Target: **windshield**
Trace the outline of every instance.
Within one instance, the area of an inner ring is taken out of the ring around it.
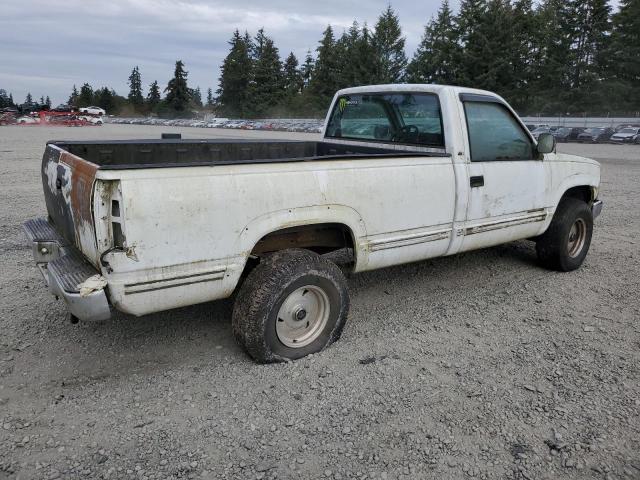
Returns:
[[[550,131],[550,129],[545,127],[539,127],[541,128],[537,128],[531,133],[546,133]]]
[[[604,129],[600,128],[589,128],[585,130],[584,133],[591,134],[598,134],[604,131]]]
[[[560,134],[567,134],[571,133],[571,129],[569,128],[564,127],[559,129],[556,132]]]
[[[326,137],[356,140],[440,147],[444,147],[444,139],[439,101],[435,94],[412,93],[390,94],[381,93],[379,94],[362,94],[341,96],[336,101],[327,126]]]
[[[638,129],[630,128],[625,128],[618,132],[619,133],[625,133],[634,134],[638,133]]]

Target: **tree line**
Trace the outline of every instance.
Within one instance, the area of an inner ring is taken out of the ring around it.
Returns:
[[[110,114],[135,115],[142,115],[155,114],[159,116],[171,118],[189,117],[193,116],[194,111],[204,107],[199,87],[192,89],[188,87],[187,81],[188,73],[182,60],[177,60],[175,66],[174,75],[163,91],[156,80],[149,85],[147,95],[144,94],[141,74],[138,66],[134,67],[128,78],[129,92],[127,97],[119,96],[113,88],[103,87],[95,89],[88,83],[81,84],[79,90],[75,84],[67,101],[66,106],[77,108],[89,106],[99,106]],[[13,107],[25,112],[29,111],[46,110],[51,109],[51,101],[48,96],[35,103],[30,93],[22,104],[15,104],[12,95],[0,88],[0,108]],[[206,107],[212,108],[214,104],[214,97],[210,88],[207,93],[207,102]]]
[[[324,31],[314,55],[309,51],[301,64],[292,52],[282,61],[275,43],[261,29],[254,38],[236,30],[229,42],[230,50],[222,65],[217,102],[220,111],[233,116],[267,116],[285,112],[301,115],[321,115],[337,89],[352,86],[385,83],[435,83],[467,86],[495,91],[507,99],[521,114],[544,113],[555,115],[618,112],[636,115],[640,107],[640,0],[621,0],[619,10],[614,14],[607,0],[483,0],[463,0],[457,14],[452,11],[448,1],[444,0],[437,14],[426,24],[420,44],[411,58],[407,57],[399,18],[390,5],[383,11],[372,28],[354,21],[350,28],[338,36],[330,24]]]
[[[261,28],[254,36],[235,30],[229,42],[229,51],[220,69],[219,86],[215,93],[209,87],[204,100],[199,86],[193,89],[188,86],[188,74],[182,61],[176,61],[173,77],[163,90],[155,80],[149,85],[145,96],[140,69],[135,66],[128,79],[129,93],[125,98],[106,86],[94,90],[89,83],[73,88],[67,103],[75,107],[97,105],[112,113],[130,115],[154,114],[165,117],[190,117],[195,110],[207,109],[226,116],[241,117],[294,116],[323,116],[336,90],[352,86],[387,83],[435,83],[467,86],[494,91],[506,98],[522,115],[540,113],[554,115],[615,113],[636,116],[640,110],[640,0],[622,0],[615,14],[606,0],[463,0],[457,13],[443,0],[437,14],[428,21],[417,49],[410,58],[406,55],[405,40],[398,16],[390,5],[381,13],[373,27],[355,22],[339,35],[331,25],[326,27],[314,52],[309,51],[301,62],[292,51],[283,60],[273,40]],[[12,96],[0,89],[0,107],[14,105]],[[50,108],[48,96],[35,103],[29,94],[24,104]]]

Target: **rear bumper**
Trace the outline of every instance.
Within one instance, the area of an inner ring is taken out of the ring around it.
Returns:
[[[78,285],[94,275],[101,273],[87,262],[76,248],[68,244],[53,228],[45,219],[33,219],[22,225],[32,248],[35,261],[52,294],[63,299],[67,305],[69,312],[80,320],[89,321],[96,321],[107,320],[112,316],[105,289],[96,290],[82,296]]]
[[[599,200],[595,200],[592,205],[592,215],[594,219],[598,217],[601,213],[603,208],[603,201]]]

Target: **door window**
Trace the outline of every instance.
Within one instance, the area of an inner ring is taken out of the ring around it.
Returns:
[[[511,113],[502,105],[498,103],[480,102],[464,102],[471,153],[471,160],[475,162],[507,160],[533,160],[533,146],[529,137]]]

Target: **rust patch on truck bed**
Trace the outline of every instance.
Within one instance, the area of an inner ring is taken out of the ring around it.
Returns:
[[[80,158],[67,152],[63,151],[60,157],[60,162],[64,163],[70,167],[72,171],[72,186],[70,192],[70,204],[77,227],[77,221],[86,222],[92,225],[93,221],[91,209],[92,201],[92,188],[98,166]]]

